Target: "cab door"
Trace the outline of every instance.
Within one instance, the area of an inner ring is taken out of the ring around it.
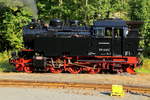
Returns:
[[[116,27],[118,28],[114,27],[116,28],[112,28],[112,56],[122,56],[123,52],[123,28]]]

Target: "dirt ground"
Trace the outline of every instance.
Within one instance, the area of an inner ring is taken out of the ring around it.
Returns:
[[[150,89],[150,74],[136,74],[138,75],[122,74],[113,75],[107,74],[68,74],[64,73],[59,74],[43,73],[0,73],[0,80],[17,80],[32,81],[36,81],[53,82],[63,82],[80,83],[86,83],[103,84],[114,84],[123,85],[132,86],[149,87]]]
[[[150,100],[150,97],[141,95],[138,95],[126,93],[125,96],[121,97],[117,97],[115,96],[113,97],[105,93],[101,93],[97,91],[89,90],[84,90],[78,89],[80,90],[60,89],[54,89],[38,88],[6,88],[8,87],[4,88],[5,87],[1,88],[0,86],[0,99],[3,100]]]

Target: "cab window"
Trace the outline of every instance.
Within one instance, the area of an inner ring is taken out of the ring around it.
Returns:
[[[105,29],[101,27],[97,27],[95,28],[94,29],[94,35],[97,37],[103,37],[104,35],[104,33]]]
[[[114,28],[114,38],[119,38],[123,36],[123,29],[121,28]]]
[[[106,28],[105,31],[105,36],[108,37],[112,37],[112,31],[113,33],[112,28]]]

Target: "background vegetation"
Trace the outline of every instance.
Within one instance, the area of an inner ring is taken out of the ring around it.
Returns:
[[[150,4],[149,0],[35,0],[37,1],[31,0],[0,0],[0,52],[8,51],[16,49],[19,49],[23,47],[22,42],[22,27],[28,23],[29,23],[32,17],[42,19],[46,22],[49,22],[50,19],[57,18],[64,19],[62,20],[76,19],[80,20],[86,23],[86,24],[90,24],[95,20],[107,18],[121,18],[127,20],[138,20],[143,21],[145,22],[143,26],[141,28],[141,35],[145,38],[142,42],[141,40],[141,45],[144,49],[145,50],[144,55],[146,58],[145,63],[149,62],[150,61],[146,59],[150,57]],[[0,58],[4,58],[1,53]]]

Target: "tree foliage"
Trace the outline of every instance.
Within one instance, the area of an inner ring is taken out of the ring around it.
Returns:
[[[23,42],[22,37],[22,28],[26,23],[27,25],[27,21],[29,21],[29,17],[28,17],[30,13],[27,13],[26,9],[22,7],[11,6],[11,7],[4,4],[5,3],[0,3],[0,16],[1,14],[0,21],[1,25],[0,26],[0,51],[2,51],[10,49],[18,49],[22,47],[23,46],[22,43]]]

